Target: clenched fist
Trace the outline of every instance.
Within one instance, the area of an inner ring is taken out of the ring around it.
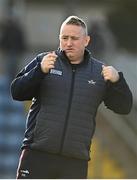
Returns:
[[[117,82],[119,79],[119,74],[117,70],[113,67],[111,66],[107,66],[103,65],[102,68],[102,74],[104,78],[105,81],[109,80],[110,81],[113,83]]]
[[[56,52],[52,52],[50,53],[49,53],[43,57],[42,61],[41,62],[41,68],[44,73],[48,73],[50,69],[54,68],[54,64],[56,60],[57,56],[55,53]]]

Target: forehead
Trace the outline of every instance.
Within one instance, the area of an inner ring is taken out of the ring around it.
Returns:
[[[60,35],[64,35],[77,36],[85,34],[85,31],[84,30],[81,26],[68,24],[64,24],[63,26],[62,24],[60,31]]]

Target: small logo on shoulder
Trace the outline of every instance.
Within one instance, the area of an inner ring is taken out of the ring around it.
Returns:
[[[54,69],[51,69],[50,72],[50,74],[55,74],[61,76],[62,75],[62,71]]]
[[[93,80],[90,80],[89,79],[88,84],[95,85],[97,83]]]
[[[29,171],[27,170],[20,170],[21,176],[24,177],[28,176],[29,175]]]

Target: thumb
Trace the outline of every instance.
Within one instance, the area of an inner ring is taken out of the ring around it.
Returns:
[[[102,68],[101,75],[103,75],[103,71],[105,67],[108,67],[104,64],[103,63]]]
[[[55,52],[56,51],[51,51],[51,54],[56,55]]]
[[[104,64],[102,65],[102,69],[103,69],[108,66]]]
[[[49,57],[54,58],[56,61],[57,56],[58,57],[55,52],[56,51],[50,51],[49,53]]]

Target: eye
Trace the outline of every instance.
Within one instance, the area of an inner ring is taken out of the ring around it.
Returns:
[[[73,40],[79,40],[79,37],[77,37],[73,36],[72,39]]]
[[[67,40],[69,38],[66,36],[61,37],[62,40]]]

